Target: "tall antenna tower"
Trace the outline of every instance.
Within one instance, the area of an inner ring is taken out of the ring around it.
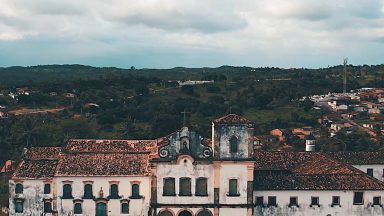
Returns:
[[[344,58],[343,65],[344,65],[343,70],[343,93],[346,94],[347,90],[347,67],[348,59],[346,58]]]

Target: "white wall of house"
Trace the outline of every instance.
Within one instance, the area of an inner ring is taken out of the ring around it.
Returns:
[[[119,176],[113,177],[114,176],[98,177],[92,176],[90,177],[57,177],[57,192],[58,196],[57,205],[57,210],[60,215],[73,215],[74,205],[73,199],[61,199],[63,192],[63,185],[67,182],[72,182],[72,194],[74,198],[83,200],[82,207],[84,216],[89,215],[95,215],[95,210],[96,204],[94,200],[90,199],[82,199],[84,192],[84,181],[93,181],[93,195],[98,198],[101,187],[105,198],[109,196],[110,186],[111,182],[118,182],[118,187],[119,195],[123,197],[120,199],[110,199],[107,204],[108,215],[118,215],[141,216],[147,215],[150,203],[151,177],[145,177],[141,176],[135,177],[134,176],[124,177]],[[140,187],[140,195],[143,197],[139,199],[134,199],[128,198],[132,195],[131,186],[134,183],[139,183]],[[130,200],[129,205],[129,214],[121,214],[121,199],[126,199]]]
[[[247,202],[247,180],[248,176],[247,167],[246,165],[241,163],[241,162],[234,163],[234,162],[227,163],[223,162],[221,165],[220,170],[220,204],[246,204]],[[229,188],[229,179],[238,179],[238,191],[240,196],[228,196]]]
[[[219,215],[222,216],[245,216],[249,213],[247,213],[247,208],[220,208],[219,211]]]
[[[377,164],[373,165],[353,165],[353,167],[354,167],[366,173],[367,173],[367,169],[373,169],[373,177],[382,181],[384,181],[384,164]]]
[[[169,163],[163,164],[162,163],[158,164],[156,176],[157,176],[157,202],[161,204],[209,204],[214,202],[214,168],[213,164],[193,164],[191,157],[186,156],[178,158],[178,162],[173,164]],[[179,196],[179,179],[184,177],[191,178],[191,190],[192,196]],[[163,196],[163,186],[164,178],[175,178],[175,190],[176,196]],[[196,179],[200,177],[207,178],[207,190],[208,196],[195,196]]]
[[[267,216],[278,215],[316,215],[320,216],[329,215],[384,215],[383,207],[377,206],[372,207],[373,199],[374,196],[381,196],[384,200],[384,191],[364,191],[364,204],[360,205],[354,205],[353,203],[354,191],[345,191],[333,190],[316,191],[290,190],[283,190],[281,191],[254,191],[254,197],[263,196],[265,206],[267,206],[268,196],[276,196],[277,203],[278,207],[255,207],[254,211],[254,215],[263,215]],[[298,199],[298,203],[299,207],[288,208],[290,197],[295,195]],[[320,207],[310,207],[312,196],[319,197],[319,201]],[[340,196],[340,203],[341,207],[337,206],[331,207],[332,199],[333,196]]]
[[[43,215],[44,210],[44,206],[43,199],[53,198],[51,194],[44,194],[44,186],[45,182],[42,180],[27,180],[17,181],[9,180],[9,215],[14,215],[18,216],[27,215]],[[23,213],[15,213],[15,199],[19,199],[23,200]],[[15,194],[15,187],[16,183],[21,183],[23,186],[23,194]],[[50,214],[44,214],[48,216]]]

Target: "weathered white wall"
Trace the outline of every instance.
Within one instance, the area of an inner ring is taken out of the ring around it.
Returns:
[[[384,181],[383,173],[384,169],[384,164],[382,165],[378,164],[380,165],[354,165],[352,166],[366,173],[368,168],[373,168],[373,177],[382,181]]]
[[[44,194],[44,185],[45,183],[41,180],[24,180],[21,182],[19,182],[23,184],[23,194],[15,194],[15,187],[16,183],[12,180],[9,180],[9,215],[17,215],[15,216],[22,215],[42,215],[44,210],[44,206],[43,201],[44,198],[52,198],[52,194]],[[20,198],[24,199],[24,209],[23,213],[15,213],[15,209],[14,200],[16,198]]]
[[[219,215],[222,216],[246,216],[247,214],[247,208],[220,208],[219,211]]]
[[[109,176],[107,177],[57,177],[57,193],[58,195],[57,208],[59,215],[73,215],[73,210],[74,204],[72,199],[61,199],[63,190],[63,181],[72,181],[72,194],[75,199],[82,199],[84,192],[84,181],[93,181],[93,195],[98,198],[100,189],[103,188],[104,198],[109,197],[110,181],[118,181],[119,195],[123,197],[121,199],[126,199],[130,200],[129,207],[129,216],[143,216],[148,214],[150,198],[150,177],[117,177]],[[121,206],[120,199],[110,199],[107,205],[107,210],[109,215],[128,215],[126,214],[121,214]],[[94,200],[84,199],[83,202],[83,215],[95,215],[95,210],[96,204]],[[137,182],[136,181],[140,182],[140,195],[144,197],[140,199],[130,199],[131,193],[131,181]]]
[[[254,197],[259,196],[264,196],[264,204],[267,205],[268,200],[268,196],[276,196],[277,203],[278,207],[267,207],[261,208],[257,206],[254,210],[254,215],[263,215],[267,216],[278,215],[298,215],[302,216],[309,215],[319,215],[317,216],[334,215],[384,215],[383,207],[377,206],[371,207],[374,195],[384,197],[384,191],[364,191],[364,205],[353,205],[354,191],[302,191],[304,190],[298,191],[292,190],[290,191],[254,191]],[[297,196],[298,200],[299,208],[288,208],[290,196]],[[315,196],[319,197],[319,201],[320,207],[310,207],[311,201],[311,196]],[[340,203],[341,207],[335,206],[331,208],[332,196],[340,196]]]
[[[236,163],[230,162],[232,163],[227,163],[223,162],[221,165],[220,170],[220,204],[246,204],[247,202],[247,165],[241,163],[241,162]],[[229,179],[238,179],[238,184],[239,192],[240,196],[236,196],[232,197],[227,195],[229,191]]]
[[[208,204],[214,202],[214,169],[213,164],[193,164],[190,157],[183,157],[178,159],[178,163],[172,164],[169,163],[165,164],[158,164],[156,176],[157,176],[157,202],[161,204]],[[187,177],[191,178],[191,190],[192,196],[178,196],[179,192],[179,179],[183,177]],[[175,178],[175,190],[176,196],[163,196],[163,179],[170,177]],[[195,196],[195,192],[196,178],[203,177],[207,178],[207,190],[208,196]]]
[[[235,126],[231,125],[227,125],[223,126],[219,125],[213,129],[215,134],[214,137],[215,142],[219,141],[220,151],[220,158],[231,158],[237,160],[235,159],[242,158],[248,158],[249,154],[250,136],[249,132],[246,126],[241,126],[237,125]],[[230,140],[232,136],[236,136],[238,139],[238,152],[236,153],[231,153],[230,150]],[[216,146],[219,143],[215,143]],[[215,140],[217,137],[217,141]]]

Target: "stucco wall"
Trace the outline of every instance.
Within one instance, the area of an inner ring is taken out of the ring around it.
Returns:
[[[214,202],[214,179],[213,177],[214,173],[214,169],[213,164],[193,164],[190,157],[182,157],[184,158],[179,158],[178,163],[172,164],[158,164],[157,171],[157,202],[161,204],[208,204]],[[179,192],[179,179],[183,177],[187,177],[191,178],[191,190],[192,196],[178,196]],[[176,196],[163,196],[163,179],[170,177],[175,178],[175,188]],[[203,177],[207,178],[207,188],[208,196],[195,196],[195,192],[196,178]]]
[[[364,205],[353,205],[354,191],[334,191],[254,191],[254,197],[259,196],[263,196],[265,206],[267,205],[268,200],[268,196],[276,196],[277,203],[278,207],[257,207],[254,210],[254,215],[263,215],[267,216],[278,215],[298,215],[296,216],[315,215],[324,216],[329,214],[333,216],[336,215],[384,215],[383,207],[377,206],[371,207],[374,195],[383,197],[384,191],[364,191]],[[298,208],[294,207],[292,208],[288,207],[290,196],[297,196],[299,206]],[[320,207],[310,207],[312,195],[319,197],[319,201]],[[341,207],[337,206],[331,207],[332,200],[332,196],[340,196],[340,203]]]
[[[248,158],[249,154],[250,136],[248,128],[246,125],[218,125],[214,127],[214,133],[215,151],[219,151],[220,158],[227,159],[235,159]],[[230,140],[233,135],[238,139],[238,153],[230,153]],[[217,154],[217,152],[214,153]]]
[[[246,204],[247,202],[247,180],[248,174],[247,169],[247,165],[242,163],[242,162],[235,163],[231,162],[232,163],[223,163],[221,164],[220,173],[220,203],[223,204]],[[233,196],[235,197],[228,196],[229,188],[229,179],[238,179],[238,189],[240,196]]]
[[[354,165],[352,166],[366,173],[368,168],[372,168],[373,170],[373,177],[382,181],[384,181],[383,173],[384,165]]]
[[[96,198],[99,197],[99,192],[101,188],[103,189],[104,197],[109,197],[110,181],[118,181],[119,195],[123,197],[121,199],[126,199],[130,200],[129,207],[129,214],[121,214],[121,206],[120,199],[111,199],[108,201],[107,208],[109,215],[118,215],[141,216],[148,214],[150,195],[150,177],[57,177],[57,193],[58,195],[57,208],[59,215],[73,215],[73,210],[74,204],[72,199],[61,199],[62,195],[63,181],[72,181],[72,194],[75,199],[82,199],[84,192],[84,181],[93,181],[93,194]],[[88,199],[83,199],[83,215],[95,215],[95,208],[96,204],[94,200]],[[130,199],[131,193],[131,186],[132,182],[139,182],[140,188],[140,195],[144,197],[140,199]]]

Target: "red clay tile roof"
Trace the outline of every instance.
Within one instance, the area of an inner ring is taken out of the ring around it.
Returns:
[[[49,178],[53,177],[57,166],[58,162],[57,160],[26,160],[21,162],[15,171],[13,175],[13,178],[18,179],[34,179],[45,178]]]
[[[24,158],[30,160],[39,160],[43,159],[50,160],[58,160],[61,154],[61,147],[35,147],[27,149],[27,151],[24,155]]]
[[[85,139],[70,139],[67,143],[65,150],[71,153],[142,153],[157,152],[157,140],[107,140]]]
[[[342,162],[352,165],[361,165],[380,164],[384,164],[384,152],[350,152],[344,151],[346,152],[326,152],[325,154],[330,157]]]
[[[235,114],[231,114],[224,116],[214,120],[213,122],[216,124],[251,124],[252,122],[245,118],[237,115]]]
[[[332,158],[323,153],[317,152],[271,152],[255,151],[255,169],[254,190],[322,190],[326,189],[331,190],[384,190],[384,183],[351,166]]]
[[[89,154],[67,154],[62,157],[57,168],[56,175],[61,176],[116,176],[139,175],[149,175],[150,172],[149,167],[149,154],[137,154],[115,153],[93,153]]]

